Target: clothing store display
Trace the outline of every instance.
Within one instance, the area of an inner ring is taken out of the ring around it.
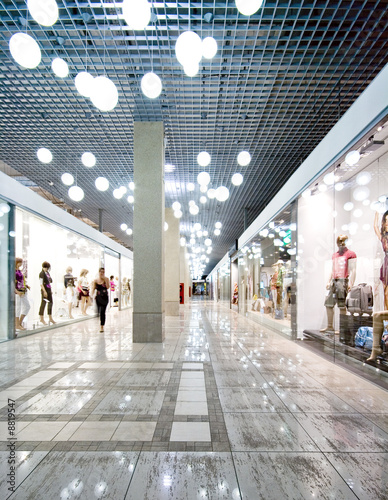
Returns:
[[[349,278],[348,261],[350,259],[358,258],[355,253],[346,247],[341,248],[332,256],[333,264],[332,279]]]
[[[39,275],[40,283],[44,288],[48,297],[44,297],[43,291],[41,289],[41,303],[39,311],[39,316],[43,316],[45,311],[46,303],[48,304],[47,309],[48,315],[51,316],[52,312],[53,301],[51,283],[52,283],[52,279],[49,272],[42,269]]]

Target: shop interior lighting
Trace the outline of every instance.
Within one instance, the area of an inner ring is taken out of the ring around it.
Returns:
[[[199,63],[202,57],[202,43],[201,39],[198,34],[190,30],[188,30],[180,34],[176,42],[175,47],[175,52],[177,59],[182,66],[193,63]]]
[[[198,74],[199,70],[199,63],[195,61],[190,61],[192,62],[186,63],[183,67],[184,73],[189,77],[194,77]]]
[[[220,229],[218,229],[218,228],[214,230],[214,235],[219,236],[221,232]]]
[[[200,189],[201,193],[206,193],[208,189],[207,190],[207,185],[200,185]]]
[[[207,186],[210,182],[210,176],[208,172],[203,171],[198,174],[197,179],[198,184]]]
[[[352,166],[356,165],[360,158],[360,153],[357,151],[355,150],[348,153],[345,158],[345,162],[348,166]]]
[[[195,190],[195,184],[191,182],[190,181],[187,185],[187,191],[191,192]]]
[[[127,193],[127,188],[125,186],[120,186],[119,188],[121,192],[122,190],[123,195]]]
[[[323,182],[327,185],[330,186],[334,184],[336,180],[336,176],[335,176],[334,172],[331,172],[327,174],[324,176]]]
[[[50,150],[46,148],[39,148],[37,151],[37,156],[39,160],[43,163],[47,164],[51,162],[53,157],[52,158],[52,154]]]
[[[181,237],[180,240],[180,245],[181,247],[185,247],[186,245],[186,239],[183,237]]]
[[[262,6],[263,0],[235,0],[236,6],[239,12],[244,15],[246,16],[250,16],[256,13],[260,8]]]
[[[89,98],[91,96],[93,89],[94,78],[91,74],[86,71],[81,71],[81,72],[77,74],[74,80],[75,86],[80,95],[84,96]]]
[[[126,230],[128,227],[129,226],[125,223],[123,223],[120,225],[120,229],[124,231],[126,231]]]
[[[368,187],[366,186],[360,186],[353,190],[353,196],[354,200],[358,201],[362,201],[368,198],[370,194],[370,191]]]
[[[197,156],[197,160],[198,164],[202,167],[206,167],[210,164],[211,160],[211,157],[209,153],[205,151],[201,151]],[[209,177],[209,181],[210,183],[210,179]]]
[[[128,184],[129,190],[130,188],[133,192],[135,188],[135,185],[133,181],[129,182]]]
[[[165,221],[164,224],[164,231],[167,231],[169,227],[168,223]]]
[[[182,209],[181,208],[181,204],[177,201],[175,201],[172,205],[172,207],[174,211]]]
[[[84,197],[84,191],[78,186],[71,186],[68,191],[68,194],[70,198],[74,201],[78,202],[82,200]]]
[[[175,165],[169,164],[165,164],[165,165],[164,169],[165,173],[172,173],[175,169]]]
[[[98,177],[97,179],[96,177],[95,184],[96,188],[100,191],[106,191],[109,187],[109,181],[104,177]]]
[[[174,211],[174,216],[177,218],[181,218],[183,216],[183,212],[179,209]]]
[[[204,237],[208,236],[208,231],[206,230],[203,231],[203,236],[206,236]]]
[[[328,188],[326,184],[319,184],[318,189],[321,192],[326,192]]]
[[[116,199],[120,199],[122,198],[124,194],[121,190],[122,189],[117,188],[113,190],[113,195]]]
[[[212,188],[207,191],[207,195],[209,199],[214,199],[216,196],[216,190]]]
[[[222,225],[222,223],[218,221],[218,222],[215,223],[215,228],[220,229],[221,229]]]
[[[221,202],[222,202],[226,201],[229,197],[229,190],[228,188],[224,186],[221,186],[216,189],[216,199]]]
[[[131,228],[127,228],[126,230],[126,234],[130,236],[131,235],[133,234],[133,230]]]
[[[197,230],[196,236],[199,238],[201,238],[203,234],[201,230],[199,230],[198,232]]]
[[[212,245],[212,240],[210,238],[206,238],[208,239],[205,239],[204,244],[209,247]]]
[[[344,187],[344,184],[341,182],[339,182],[335,184],[335,190],[338,191],[342,191]]]
[[[191,207],[196,205],[196,204],[194,200],[190,200],[188,204],[190,208]]]
[[[142,77],[141,82],[141,89],[144,95],[149,98],[152,99],[159,97],[162,91],[162,84],[161,80],[157,74],[153,72],[148,72]]]
[[[345,203],[343,208],[344,208],[345,211],[350,211],[354,208],[354,204],[352,202],[348,202],[346,203]]]
[[[308,189],[306,190],[302,193],[302,197],[305,198],[307,198],[311,196],[311,191],[312,190]]]
[[[72,174],[68,173],[64,173],[63,175],[62,173],[61,179],[64,185],[71,186],[74,182],[74,178]]]
[[[206,59],[213,59],[217,52],[217,44],[216,40],[212,37],[206,37],[206,38],[202,40],[202,56]]]
[[[151,19],[151,7],[149,3],[145,0],[125,0],[122,4],[122,10],[124,19],[129,28],[133,30],[144,30],[149,23]]]
[[[239,165],[244,167],[248,165],[250,165],[249,164],[251,160],[251,156],[249,152],[247,151],[242,151],[238,154],[237,161]]]
[[[199,212],[199,207],[196,205],[192,205],[194,206],[190,206],[189,211],[192,215],[197,215]]]
[[[205,196],[201,196],[199,201],[201,202],[199,203],[205,204],[207,201],[207,197]]]
[[[84,166],[90,168],[94,167],[96,163],[96,158],[94,154],[90,152],[86,152],[82,154],[81,160]]]
[[[238,173],[235,173],[232,177],[232,184],[236,186],[240,186],[243,182],[243,178],[242,174]]]
[[[127,199],[128,203],[133,204],[134,202],[134,196],[132,195],[128,195]]]
[[[105,112],[110,111],[114,109],[118,102],[118,92],[116,87],[114,83],[108,77],[104,76],[99,76],[94,79],[90,98],[95,107],[100,110]]]
[[[371,181],[372,177],[370,173],[371,172],[362,172],[358,174],[356,178],[356,183],[361,186],[365,186],[366,185]]]
[[[61,58],[58,57],[54,59],[53,60],[51,64],[52,69],[55,75],[61,78],[64,78],[68,76],[69,72],[69,68],[67,62]]]
[[[37,42],[28,34],[19,32],[14,34],[10,39],[9,44],[10,51],[13,58],[18,64],[24,68],[32,69],[37,67],[41,61],[41,51],[39,46]]]
[[[199,223],[195,223],[193,227],[194,231],[198,231],[201,230],[201,224]]]
[[[59,13],[57,4],[55,0],[27,0],[27,6],[29,11],[33,19],[39,24],[43,26],[51,26],[57,22]]]

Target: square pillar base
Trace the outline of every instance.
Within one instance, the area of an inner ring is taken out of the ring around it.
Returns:
[[[165,336],[164,323],[164,313],[137,313],[133,312],[133,343],[149,343],[156,342],[160,343],[164,341]]]
[[[179,305],[180,305],[178,301],[165,301],[165,315],[168,316],[179,316]]]

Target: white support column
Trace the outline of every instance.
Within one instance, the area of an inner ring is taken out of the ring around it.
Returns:
[[[166,316],[179,316],[179,309],[180,299],[179,295],[180,271],[180,245],[179,220],[174,216],[172,208],[165,208],[165,219],[168,225],[168,229],[165,233],[165,312]]]

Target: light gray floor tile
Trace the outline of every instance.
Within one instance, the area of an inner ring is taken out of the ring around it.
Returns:
[[[172,427],[170,438],[170,441],[197,442],[210,442],[211,440],[209,422],[173,422]]]
[[[365,416],[365,417],[379,427],[388,434],[388,415],[386,414],[374,414],[368,413],[363,415]]]
[[[243,372],[239,371],[228,371],[220,372],[220,371],[215,373],[216,382],[218,388],[249,387],[253,388],[258,387],[262,387],[266,382],[265,378],[261,374],[248,371]]]
[[[218,390],[223,412],[288,412],[288,410],[281,400],[272,389],[248,388],[237,387],[233,388],[223,388]]]
[[[71,441],[110,441],[119,424],[119,421],[85,421],[78,427],[68,440]]]
[[[199,362],[184,362],[182,365],[182,369],[185,370],[203,370],[203,363]]]
[[[360,412],[365,414],[374,413],[388,414],[388,392],[378,388],[366,389],[361,388],[359,389],[354,388],[346,390],[340,389],[334,389],[333,392],[350,405],[354,406]]]
[[[65,369],[69,368],[75,364],[76,363],[70,362],[58,362],[51,365],[50,364],[49,369]]]
[[[88,403],[96,391],[89,390],[85,391],[79,390],[44,390],[21,405],[18,409],[19,413],[24,414],[75,414],[87,403]]]
[[[131,389],[126,390],[113,390],[101,401],[93,412],[95,414],[125,414],[158,415],[159,413],[164,399],[165,391],[155,391],[151,390],[143,391],[135,391]]]
[[[318,451],[317,447],[301,426],[290,413],[225,413],[224,417],[232,451]]]
[[[152,441],[156,426],[156,422],[121,422],[116,429],[111,439],[113,441]]]
[[[147,387],[160,387],[167,386],[172,372],[164,371],[163,372],[157,371],[141,371],[137,373],[129,369],[116,384],[120,387],[138,387],[142,386]]]
[[[171,452],[154,453],[150,452],[142,452],[140,456],[125,500],[173,500],[196,500],[200,499],[223,500],[239,500],[240,498],[236,477],[230,453],[215,453],[209,454],[205,453]]]
[[[208,415],[208,407],[206,402],[193,402],[177,401],[175,408],[175,415],[195,415],[199,416],[204,415]]]
[[[282,499],[303,500],[319,499],[356,500],[356,496],[342,478],[331,465],[322,453],[268,453],[264,452],[252,453],[233,453],[234,461],[243,500],[278,500]]]
[[[194,390],[196,391],[190,390],[179,390],[177,396],[177,402],[181,401],[192,402],[206,402],[207,400],[206,391],[204,390]]]
[[[43,421],[35,421],[30,423],[18,432],[17,439],[20,441],[51,441],[63,428],[66,424],[66,422],[62,421],[47,422]]]
[[[109,381],[111,377],[115,374],[115,370],[76,370],[71,373],[66,375],[51,385],[54,387],[60,386],[61,387],[73,387],[71,386],[80,387],[89,387],[97,385],[102,385]]]
[[[353,413],[357,412],[357,408],[355,406],[351,406],[330,391],[325,389],[280,389],[274,390],[291,412],[322,413]]]

